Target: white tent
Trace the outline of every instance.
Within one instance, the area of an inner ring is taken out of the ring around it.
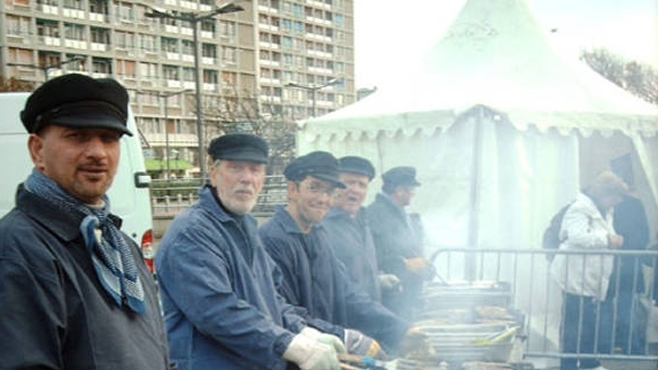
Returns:
[[[380,173],[397,165],[415,165],[421,184],[411,206],[421,215],[433,248],[454,247],[487,248],[540,248],[541,235],[552,215],[574,197],[580,187],[587,184],[594,174],[608,167],[611,160],[626,155],[631,159],[638,196],[643,200],[654,232],[658,226],[657,193],[658,175],[658,108],[632,96],[577,61],[567,61],[554,52],[522,0],[469,0],[452,25],[429,54],[426,62],[405,81],[383,87],[363,100],[327,115],[301,123],[297,142],[299,153],[325,149],[337,155],[360,155],[371,159]],[[381,182],[375,181],[370,195],[372,199]],[[534,288],[526,285],[517,294],[526,294]]]
[[[572,198],[582,184],[586,184],[593,174],[607,167],[609,160],[630,152],[634,162],[636,182],[653,220],[658,220],[655,210],[658,154],[656,134],[658,130],[658,108],[632,96],[606,80],[578,61],[570,62],[563,59],[550,47],[522,0],[470,0],[443,37],[430,53],[424,66],[404,82],[384,87],[365,99],[327,115],[301,123],[298,139],[299,153],[327,149],[338,156],[350,154],[361,155],[371,159],[380,172],[397,165],[415,165],[422,184],[414,201],[415,210],[421,213],[435,243],[443,245],[481,247],[518,247],[537,246],[542,231],[553,213]]]

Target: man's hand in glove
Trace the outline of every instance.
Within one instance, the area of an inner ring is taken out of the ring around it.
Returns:
[[[416,327],[411,327],[406,333],[399,345],[399,356],[405,358],[415,358],[424,359],[435,355],[435,351],[431,343],[430,343],[428,335]]]
[[[425,259],[421,257],[416,257],[414,258],[404,259],[405,267],[411,272],[422,277],[425,280],[432,280],[436,274],[436,271],[433,265],[431,264]]]
[[[298,365],[301,370],[340,370],[340,366],[336,351],[329,345],[325,344],[301,334],[294,336],[291,342],[284,353],[283,358]]]
[[[299,333],[304,336],[317,341],[323,344],[329,345],[331,347],[338,353],[346,353],[346,349],[343,343],[337,336],[321,332],[311,327],[307,326]]]
[[[428,265],[427,261],[423,258],[419,257],[414,257],[416,258],[410,258],[404,259],[404,262],[407,269],[408,270],[413,273],[418,274],[422,272],[427,266]]]
[[[386,352],[381,347],[377,341],[356,330],[349,329],[345,329],[345,345],[348,353],[351,354],[363,356],[368,356],[380,360],[386,360],[387,356]]]
[[[381,289],[396,292],[402,291],[402,288],[400,280],[396,275],[392,274],[379,274],[378,277]]]

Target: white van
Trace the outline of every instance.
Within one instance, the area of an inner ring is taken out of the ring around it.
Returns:
[[[149,264],[149,257],[152,257],[152,216],[149,187],[151,181],[150,177],[146,172],[139,134],[132,113],[129,112],[127,127],[135,136],[122,135],[119,166],[111,187],[108,192],[111,204],[111,212],[122,218],[123,222],[121,229],[140,245]],[[25,180],[33,167],[28,151],[27,144],[28,135],[20,119],[20,112],[24,106],[29,93],[0,93],[0,111],[3,115],[0,119],[0,149],[3,154],[3,159],[0,163],[0,218],[8,213],[14,206],[17,185]]]

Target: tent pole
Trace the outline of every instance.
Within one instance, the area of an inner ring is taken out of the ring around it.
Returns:
[[[480,194],[479,189],[482,181],[481,164],[483,141],[484,107],[478,105],[474,125],[474,143],[472,153],[472,161],[471,180],[469,197],[470,209],[467,243],[468,248],[478,249],[479,234]],[[472,281],[476,280],[476,262],[473,255],[465,257],[465,276],[468,281]]]

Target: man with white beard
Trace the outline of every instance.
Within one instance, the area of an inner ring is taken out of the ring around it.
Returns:
[[[176,217],[168,229],[160,245],[155,261],[160,283],[162,301],[171,354],[181,370],[295,369],[312,370],[339,370],[337,352],[345,352],[342,342],[335,336],[321,333],[307,326],[306,321],[295,312],[300,309],[287,304],[277,292],[281,274],[265,251],[257,234],[256,221],[249,213],[254,206],[265,181],[265,166],[268,156],[268,146],[262,138],[248,134],[230,134],[214,139],[210,144],[208,152],[213,161],[209,184],[200,189],[198,202]]]

